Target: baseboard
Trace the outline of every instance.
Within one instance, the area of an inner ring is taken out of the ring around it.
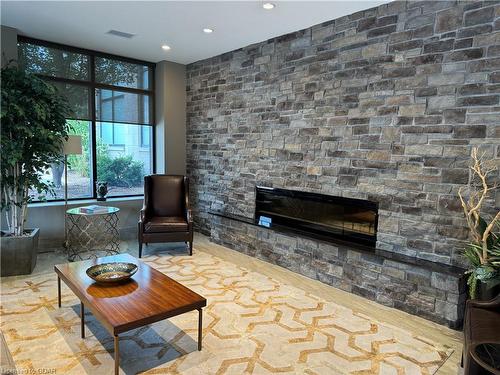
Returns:
[[[60,237],[46,238],[41,237],[39,240],[39,248],[38,253],[42,253],[55,251],[61,249],[65,240],[64,237]],[[137,227],[125,227],[119,229],[120,235],[120,240],[125,241],[137,239]]]

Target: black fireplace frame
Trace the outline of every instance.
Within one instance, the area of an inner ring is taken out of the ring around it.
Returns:
[[[374,250],[376,246],[378,225],[378,203],[372,201],[334,196],[317,193],[261,186],[255,186],[255,200],[254,223],[259,226],[270,228],[277,227],[276,229],[287,230],[311,237],[328,241],[337,241],[361,245],[366,248]],[[336,233],[321,225],[312,225],[303,221],[299,218],[294,219],[281,216],[274,216],[268,212],[264,213],[259,204],[259,199],[265,193],[280,196],[296,198],[303,200],[316,201],[320,201],[323,203],[330,203],[338,205],[354,207],[362,207],[375,212],[374,229],[374,235],[342,230],[341,233]],[[262,222],[261,216],[270,217],[270,222]]]

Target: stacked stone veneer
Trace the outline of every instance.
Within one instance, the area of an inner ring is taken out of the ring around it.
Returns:
[[[380,207],[377,248],[431,261],[456,265],[465,265],[459,253],[467,234],[456,193],[469,179],[467,165],[472,145],[480,145],[487,158],[500,160],[500,2],[394,2],[192,64],[187,67],[187,152],[192,200],[197,228],[218,241],[340,287],[400,308],[451,324],[457,320],[458,284],[453,276],[440,278],[425,270],[403,270],[380,259],[370,262],[352,250],[322,252],[326,245],[314,240],[305,250],[300,238],[286,237],[241,223],[214,218],[208,212],[212,210],[253,217],[256,184],[377,201]],[[492,211],[498,206],[493,197],[487,204]]]

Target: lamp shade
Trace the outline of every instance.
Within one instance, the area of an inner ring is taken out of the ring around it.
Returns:
[[[64,155],[77,155],[82,154],[82,137],[78,135],[69,135],[67,141],[66,139],[63,143],[63,151]]]

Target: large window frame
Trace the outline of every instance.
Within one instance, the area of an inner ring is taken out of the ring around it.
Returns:
[[[86,197],[68,198],[68,201],[76,201],[81,200],[96,199],[97,195],[95,183],[98,180],[97,175],[97,123],[102,122],[96,118],[96,90],[100,89],[111,90],[146,95],[149,97],[149,116],[150,120],[149,124],[136,124],[143,126],[150,126],[152,134],[152,171],[156,174],[156,149],[155,114],[155,72],[156,64],[151,62],[90,50],[18,35],[18,43],[25,43],[87,55],[89,58],[89,64],[90,80],[83,80],[66,78],[51,76],[43,74],[36,74],[41,78],[49,82],[71,84],[88,87],[90,117],[87,121],[91,122],[90,136],[91,142],[91,174],[92,196]],[[105,58],[135,64],[144,65],[149,68],[149,89],[145,89],[114,85],[96,82],[96,67],[95,63],[96,57]],[[116,195],[111,198],[140,197],[144,194],[129,194],[127,195]],[[53,202],[64,201],[64,199],[47,199],[47,201]],[[114,121],[112,123],[121,124],[131,124],[126,122]],[[140,146],[142,146],[142,130],[140,132]],[[76,118],[69,118],[66,120],[80,120]],[[38,200],[32,203],[44,202]]]

